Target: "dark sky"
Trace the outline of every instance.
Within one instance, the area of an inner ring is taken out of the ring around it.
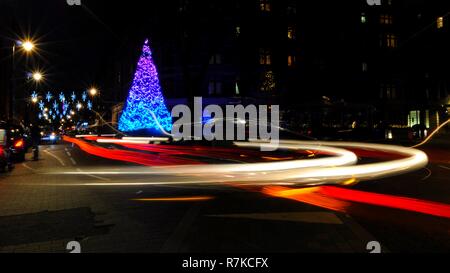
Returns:
[[[122,46],[136,43],[152,33],[156,16],[159,16],[164,8],[155,4],[156,1],[129,0],[125,1],[90,0],[82,0],[82,7],[68,5],[65,0],[13,0],[16,4],[15,11],[18,23],[15,31],[20,38],[28,34],[38,41],[39,57],[33,57],[34,65],[45,71],[48,88],[60,88],[66,90],[79,90],[91,85],[102,85],[103,73],[111,58],[116,58]]]

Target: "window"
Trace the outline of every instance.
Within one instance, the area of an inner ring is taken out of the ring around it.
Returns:
[[[271,5],[269,0],[260,0],[260,10],[266,12],[270,12],[271,10]]]
[[[222,58],[221,54],[216,54],[212,56],[211,57],[209,61],[209,64],[221,64],[222,62]]]
[[[274,91],[276,86],[275,82],[274,75],[273,71],[267,71],[262,74],[262,78],[261,85],[260,87],[261,91],[266,92]]]
[[[367,20],[365,13],[362,13],[361,16],[361,23],[364,24],[368,21]]]
[[[393,84],[381,84],[380,87],[380,98],[383,99],[385,98],[389,100],[398,98],[397,97],[397,93],[396,86]]]
[[[296,35],[295,31],[296,32],[295,30],[295,26],[291,25],[292,26],[288,26],[287,36],[289,40],[295,39],[295,33]]]
[[[410,113],[408,115],[408,127],[412,127],[416,125],[420,124],[420,118],[421,114],[420,110],[412,110],[414,111],[410,111]]]
[[[297,11],[296,4],[295,2],[292,2],[288,4],[286,11],[287,11],[287,15],[296,15]]]
[[[383,47],[392,48],[396,48],[397,46],[397,39],[396,35],[392,34],[386,34],[381,36],[382,37],[380,41],[380,46]]]
[[[296,57],[292,55],[289,55],[288,58],[288,67],[292,67],[295,66],[296,61]]]
[[[211,95],[218,95],[222,94],[222,82],[215,80],[210,80],[209,83],[208,90],[208,94]]]
[[[397,46],[397,39],[395,35],[393,34],[388,34],[387,37],[387,47],[392,48],[398,47]]]
[[[267,49],[260,49],[260,59],[259,61],[261,65],[271,65],[271,54],[269,50]]]
[[[444,18],[442,17],[438,17],[437,20],[437,28],[440,29],[444,27]]]
[[[368,70],[368,64],[365,62],[363,62],[362,65],[362,70],[363,72],[367,72]]]
[[[385,15],[380,15],[380,23],[384,25],[391,25],[393,22],[393,17],[390,15],[383,14]]]
[[[6,137],[7,133],[6,135],[6,130],[2,129],[0,129],[0,145],[5,145],[6,143],[7,138]]]

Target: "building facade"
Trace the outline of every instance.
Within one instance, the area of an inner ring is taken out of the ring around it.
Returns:
[[[366,0],[352,1],[321,1],[261,0],[244,1],[232,0],[215,0],[209,1],[179,0],[160,6],[160,14],[153,19],[159,29],[153,26],[139,35],[151,37],[152,45],[164,92],[168,100],[199,96],[225,102],[232,98],[241,98],[245,101],[267,104],[281,104],[285,125],[295,129],[306,127],[329,127],[338,128],[363,127],[372,128],[378,126],[400,128],[412,127],[420,124],[432,129],[445,119],[449,93],[448,42],[448,18],[449,4],[418,0],[382,0],[379,6],[369,5]],[[119,61],[115,78],[120,79],[120,88],[113,87],[116,101],[124,101],[133,69],[133,61]],[[127,49],[138,52],[139,45],[135,44]]]

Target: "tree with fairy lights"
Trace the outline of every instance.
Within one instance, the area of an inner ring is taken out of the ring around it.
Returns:
[[[125,132],[142,131],[146,131],[153,134],[161,134],[163,131],[170,132],[172,128],[172,118],[165,104],[164,99],[159,81],[158,74],[152,57],[152,53],[147,39],[144,44],[142,54],[139,59],[133,82],[123,111],[119,121],[119,130]]]

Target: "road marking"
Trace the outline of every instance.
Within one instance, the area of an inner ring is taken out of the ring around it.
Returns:
[[[294,222],[316,223],[323,224],[330,224],[341,225],[344,223],[334,213],[326,212],[284,212],[280,213],[257,213],[235,214],[213,215],[208,215],[208,217],[225,218],[229,218],[259,220],[279,221]]]
[[[94,175],[85,173],[79,168],[77,168],[77,171],[81,174],[85,175],[89,177],[95,178],[103,181],[110,181],[110,179]]]
[[[66,166],[66,165],[62,159],[52,153],[47,150],[42,151],[46,153],[47,153],[47,154],[56,159],[57,159],[62,166]]]
[[[450,167],[444,166],[443,165],[439,165],[439,167],[444,168],[442,169],[450,170]]]
[[[70,157],[71,157],[71,153],[68,151],[65,153]]]
[[[77,162],[71,157],[70,159],[73,165],[77,165]]]
[[[22,163],[22,166],[29,170],[33,171],[33,172],[37,171],[37,170],[33,168],[28,166],[26,163]]]
[[[427,180],[430,176],[431,178],[432,173],[430,169],[426,168],[425,169],[428,173],[425,177],[421,179],[422,181]]]

